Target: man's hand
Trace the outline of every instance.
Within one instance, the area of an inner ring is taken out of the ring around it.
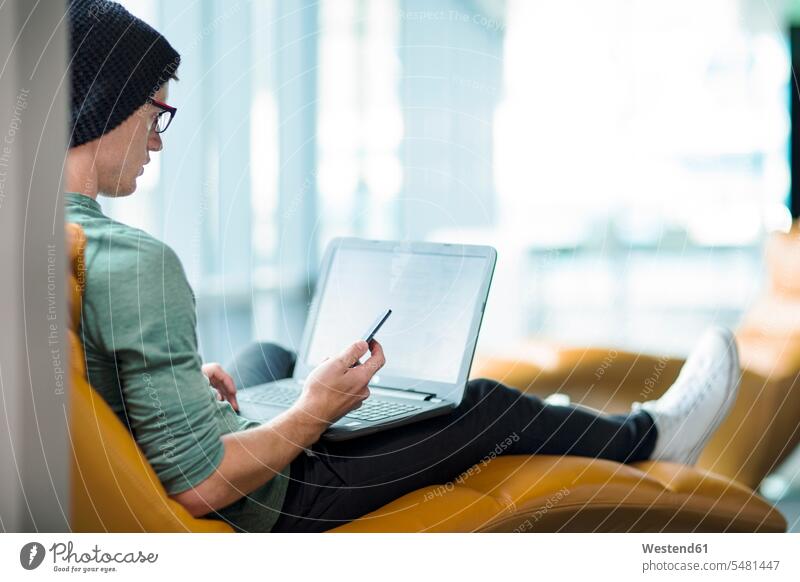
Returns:
[[[352,345],[336,357],[327,359],[309,375],[300,398],[293,406],[264,424],[242,431],[221,436],[226,451],[218,469],[198,485],[171,497],[186,508],[192,516],[199,517],[229,505],[261,486],[288,465],[305,449],[317,442],[328,426],[350,411],[358,408],[369,395],[368,384],[375,372],[386,363],[380,343],[373,340],[370,344],[371,357],[362,364],[358,364],[360,358],[368,349],[367,343],[362,340]],[[224,396],[235,398],[235,388],[231,377],[217,364],[203,365],[203,371],[217,390]]]
[[[368,345],[366,341],[360,340],[348,347],[336,357],[327,359],[313,370],[307,379],[302,393],[295,405],[318,421],[331,424],[349,412],[358,408],[369,395],[368,383],[376,372],[386,363],[381,345],[375,339]],[[363,364],[358,364],[360,357],[365,354],[369,347],[371,355]]]
[[[230,403],[235,411],[240,411],[236,397],[236,386],[231,376],[217,363],[209,363],[202,366],[202,372],[208,378],[211,385],[217,392],[217,399],[226,401]]]

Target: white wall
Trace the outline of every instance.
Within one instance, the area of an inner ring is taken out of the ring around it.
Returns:
[[[68,324],[64,299],[64,273],[67,266],[64,249],[63,203],[60,178],[66,143],[68,78],[66,71],[65,1],[32,3],[21,0],[0,2],[0,467],[0,531],[67,531],[69,515],[68,488],[70,450],[67,429],[66,345],[64,332]]]

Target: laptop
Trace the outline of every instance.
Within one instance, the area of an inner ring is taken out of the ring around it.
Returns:
[[[283,412],[296,401],[310,372],[327,357],[333,356],[361,337],[377,315],[391,309],[391,315],[375,336],[383,347],[387,362],[369,383],[370,395],[360,406],[331,425],[321,437],[332,441],[352,439],[447,413],[460,404],[467,383],[496,261],[496,249],[487,246],[369,240],[354,238],[336,238],[327,248],[291,378],[240,390],[237,395],[241,416],[260,421],[267,421]]]

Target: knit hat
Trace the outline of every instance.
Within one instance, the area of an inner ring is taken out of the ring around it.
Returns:
[[[180,56],[161,34],[117,3],[105,0],[70,0],[68,11],[70,31],[71,105],[71,127],[70,148],[93,140],[117,127],[147,101],[176,71],[180,62]]]

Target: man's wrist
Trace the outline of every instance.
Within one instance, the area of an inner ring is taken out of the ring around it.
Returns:
[[[303,435],[307,436],[310,444],[317,441],[325,431],[329,427],[330,423],[321,418],[319,414],[316,413],[307,406],[298,402],[290,409]]]

